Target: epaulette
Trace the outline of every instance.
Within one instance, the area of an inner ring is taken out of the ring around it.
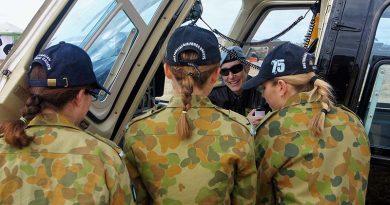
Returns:
[[[270,118],[278,112],[276,112],[268,111],[270,112],[266,112],[268,113],[264,116],[256,127],[256,130]]]
[[[221,108],[222,107],[215,107],[215,109],[227,116],[234,121],[242,125],[252,134],[250,126],[251,126],[250,122],[243,116],[233,111]]]
[[[341,104],[339,105],[337,105],[337,106],[346,111],[354,115],[360,122],[361,123],[363,123],[360,117],[354,112],[347,107]]]
[[[129,122],[128,126],[136,122],[137,121],[141,120],[158,113],[165,109],[166,107],[167,106],[157,107],[159,106],[154,106],[154,107],[146,111],[147,112],[139,116],[135,117]]]
[[[86,133],[92,136],[98,140],[108,145],[115,150],[118,154],[118,156],[122,159],[126,158],[125,157],[125,154],[121,148],[114,142],[108,139],[98,135],[98,134],[93,133],[87,130],[84,130]]]

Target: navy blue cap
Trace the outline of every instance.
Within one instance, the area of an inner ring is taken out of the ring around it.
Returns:
[[[234,56],[223,50],[222,49],[221,55],[221,59],[220,63],[221,65],[225,63],[231,62],[240,59],[244,59],[246,58],[243,51],[241,47],[237,46],[231,46],[226,49],[236,54]]]
[[[84,50],[77,46],[64,42],[60,42],[59,44],[49,47],[38,54],[32,61],[28,75],[30,87],[40,87],[63,88],[72,87],[91,86],[95,89],[102,90],[109,94],[111,93],[108,90],[98,83],[95,75],[90,57]],[[45,70],[46,68],[47,80],[30,80],[31,69],[37,64],[41,64]]]
[[[168,65],[179,66],[189,66],[194,65],[198,66],[214,64],[219,63],[221,58],[217,38],[212,32],[202,28],[195,26],[191,25],[188,25],[177,28],[169,40],[166,51],[165,57],[165,61]],[[184,60],[179,57],[181,53],[188,50],[192,50],[198,54],[198,58],[190,61]]]
[[[301,47],[291,43],[287,42],[282,44],[274,49],[267,55],[262,63],[261,68],[256,76],[245,82],[242,89],[250,89],[259,85],[263,84],[265,81],[270,80],[276,77],[301,74],[311,72],[316,72],[317,68],[314,63],[315,59],[314,54],[306,53],[305,49]]]

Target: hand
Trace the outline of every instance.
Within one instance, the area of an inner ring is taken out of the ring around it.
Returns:
[[[258,125],[259,124],[261,120],[264,116],[256,116],[254,115],[255,111],[255,109],[252,109],[250,113],[247,116],[248,121],[254,126]]]

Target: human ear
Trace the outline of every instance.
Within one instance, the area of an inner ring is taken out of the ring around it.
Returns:
[[[172,80],[172,74],[170,68],[170,66],[168,64],[164,63],[164,72],[167,78]]]
[[[76,106],[82,105],[81,104],[81,102],[85,99],[86,91],[85,89],[81,89],[81,91],[80,89],[76,96],[72,101],[72,103]]]
[[[219,78],[220,68],[218,68],[212,73],[210,79],[211,77],[210,81],[211,79],[211,83],[215,83],[218,79]]]
[[[277,82],[278,90],[280,94],[280,96],[285,96],[288,91],[288,87],[286,82],[282,80],[278,80]]]
[[[244,70],[246,73],[247,74],[248,74],[250,70],[250,66],[244,66]]]

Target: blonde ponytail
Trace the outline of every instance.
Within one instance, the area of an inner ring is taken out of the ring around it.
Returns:
[[[321,107],[321,111],[313,116],[313,117],[309,124],[309,128],[313,134],[313,135],[317,137],[320,136],[324,128],[326,114],[330,111],[330,109],[334,107],[334,99],[333,90],[330,84],[320,79],[316,79],[314,82],[314,93],[320,96]]]
[[[312,133],[316,137],[320,136],[324,128],[326,114],[334,107],[334,99],[333,90],[330,84],[316,77],[314,72],[309,72],[309,73],[293,75],[283,76],[275,78],[274,81],[282,80],[294,86],[295,90],[298,92],[305,92],[312,91],[312,94],[317,95],[321,98],[319,98],[321,104],[321,108],[320,112],[314,114],[311,120],[308,125],[308,126]]]

